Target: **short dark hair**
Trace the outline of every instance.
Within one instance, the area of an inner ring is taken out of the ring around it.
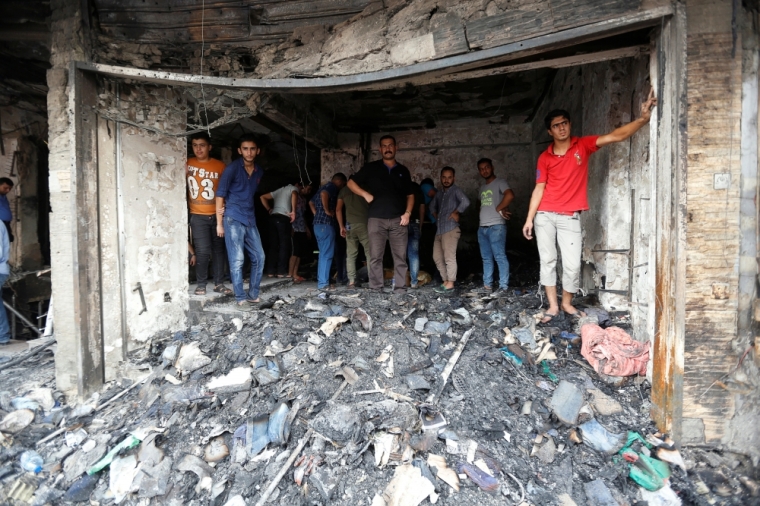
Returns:
[[[435,184],[431,178],[425,178],[421,181],[420,185],[424,185],[427,184],[431,186],[435,186]]]
[[[0,185],[6,184],[12,187],[14,186],[14,182],[9,178],[5,177],[1,177],[3,178],[0,178]]]
[[[240,148],[244,142],[252,142],[257,145],[255,146],[258,148],[260,147],[256,138],[253,134],[250,133],[246,133],[241,136],[238,140],[238,148]]]
[[[190,141],[197,140],[205,140],[210,146],[211,144],[211,140],[210,135],[206,132],[196,132],[190,136]]]
[[[348,181],[344,173],[338,172],[339,173],[335,173],[332,177],[331,180],[337,179],[343,181],[341,182],[345,183]]]
[[[449,166],[446,166],[441,169],[441,175],[446,171],[451,171],[454,176],[456,173],[455,169]]]
[[[565,118],[567,121],[571,121],[570,114],[566,110],[562,109],[554,109],[547,114],[544,119],[544,122],[547,130],[551,130],[551,123],[554,118],[561,117]]]
[[[384,135],[380,138],[379,143],[381,144],[383,140],[389,139],[393,141],[393,144],[396,145],[397,143],[395,137],[391,135],[387,134],[385,135]]]
[[[478,167],[483,163],[488,163],[493,169],[493,164],[491,159],[485,157],[478,160],[476,166]]]

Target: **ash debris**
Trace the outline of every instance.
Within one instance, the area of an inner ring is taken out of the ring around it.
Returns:
[[[116,382],[84,403],[71,406],[53,389],[52,360],[44,355],[19,366],[1,371],[0,415],[0,486],[4,504],[252,505],[260,503],[290,505],[334,504],[343,505],[591,505],[760,504],[756,472],[744,456],[706,448],[678,448],[651,423],[650,388],[643,376],[619,377],[599,375],[581,354],[581,326],[628,328],[626,315],[588,307],[588,320],[553,319],[549,327],[537,323],[541,300],[535,291],[515,290],[494,297],[461,290],[455,297],[443,297],[426,288],[400,295],[344,290],[322,295],[302,285],[274,290],[258,312],[242,314],[209,309],[202,323],[172,335],[160,335],[130,357],[138,379]],[[20,456],[31,449],[39,453],[44,463],[38,473],[21,469]]]

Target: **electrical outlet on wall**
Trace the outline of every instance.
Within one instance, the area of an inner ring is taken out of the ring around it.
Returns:
[[[730,187],[730,173],[715,173],[714,176],[714,190],[724,190]]]

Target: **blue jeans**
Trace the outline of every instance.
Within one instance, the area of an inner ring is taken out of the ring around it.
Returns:
[[[316,238],[319,250],[318,265],[318,288],[323,289],[329,286],[329,278],[332,261],[334,255],[335,243],[335,230],[332,225],[322,224],[314,224],[314,234]]]
[[[419,248],[421,232],[419,223],[410,223],[407,228],[408,228],[407,261],[410,274],[410,281],[412,286],[416,286],[418,282],[418,275],[420,264]]]
[[[492,287],[494,266],[494,259],[498,266],[499,274],[499,289],[506,290],[508,286],[509,274],[509,263],[505,252],[506,240],[506,225],[495,225],[488,227],[480,227],[478,230],[478,239],[483,265],[483,276],[484,286]]]
[[[259,298],[260,285],[264,268],[265,256],[262,246],[258,229],[255,225],[248,227],[242,223],[229,217],[224,217],[223,223],[225,234],[225,240],[230,268],[230,275],[236,300],[239,302],[248,299],[253,300]],[[247,295],[243,288],[243,272],[244,256],[247,251],[251,264],[249,289]]]
[[[0,309],[0,343],[4,344],[10,341],[11,335],[8,319],[5,307],[3,305]],[[0,274],[0,291],[8,278],[10,274]]]

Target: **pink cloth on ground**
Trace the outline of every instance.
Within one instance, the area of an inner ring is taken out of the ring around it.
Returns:
[[[597,372],[611,376],[630,376],[636,374],[645,375],[650,351],[650,343],[635,341],[622,329],[617,327],[610,327],[605,329],[593,324],[584,324],[581,330],[582,345],[581,353]]]

